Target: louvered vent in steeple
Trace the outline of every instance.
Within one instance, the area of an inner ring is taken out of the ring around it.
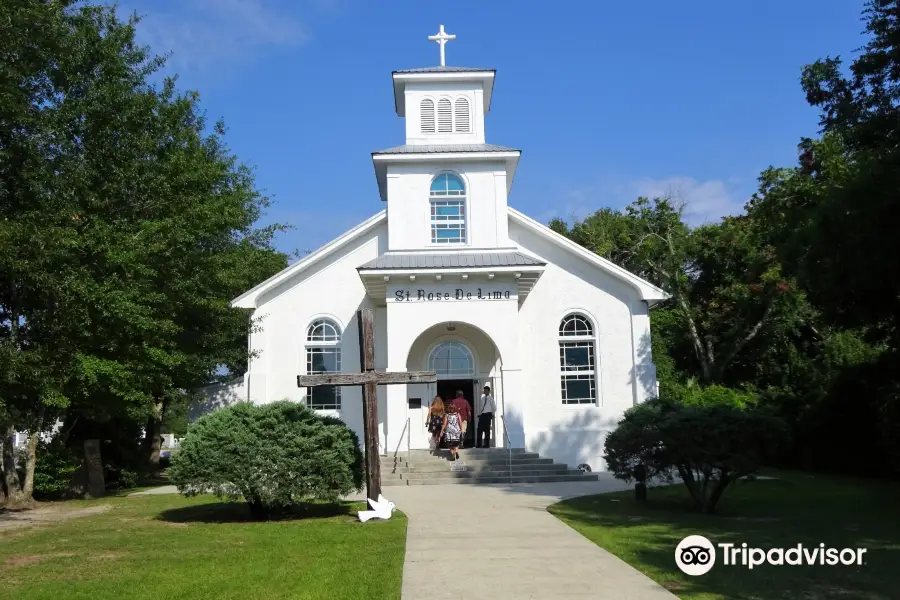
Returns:
[[[438,133],[452,133],[452,115],[451,102],[448,98],[439,99],[437,112],[438,124]]]
[[[421,122],[421,133],[435,133],[435,110],[434,103],[432,99],[427,98],[422,100],[420,104]]]
[[[465,98],[457,98],[455,102],[455,132],[460,133],[470,133],[469,101]]]

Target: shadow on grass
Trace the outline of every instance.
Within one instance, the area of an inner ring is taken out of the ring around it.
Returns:
[[[885,600],[895,598],[900,579],[900,522],[895,513],[899,487],[889,483],[778,472],[781,479],[740,482],[726,492],[717,515],[693,513],[684,486],[651,489],[647,505],[637,505],[631,492],[580,497],[560,502],[548,510],[596,544],[619,556],[682,598],[727,598],[731,600],[783,600],[802,598],[821,600]],[[674,549],[687,535],[703,535],[715,544],[728,543],[766,549],[795,547],[818,548],[820,544],[834,548],[868,548],[862,565],[797,565],[748,567],[723,565],[719,555],[714,569],[702,577],[686,577],[675,566]]]
[[[255,518],[246,503],[233,501],[208,503],[165,510],[158,515],[157,519],[173,523],[244,523],[322,519],[328,519],[338,517],[355,517],[355,513],[363,505],[352,502],[342,502],[337,504],[308,502],[298,504],[286,509],[275,511],[263,519]]]

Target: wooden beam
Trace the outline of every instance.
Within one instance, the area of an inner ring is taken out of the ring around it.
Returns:
[[[361,373],[325,373],[309,375],[297,375],[297,387],[312,387],[325,385],[348,386],[369,384],[384,385],[414,383],[431,383],[437,381],[436,373],[432,371],[392,372],[379,372],[372,371]]]
[[[367,497],[376,502],[381,493],[380,456],[378,449],[377,381],[378,380],[366,381],[363,387],[363,406],[365,466]],[[374,337],[373,312],[370,308],[357,311],[357,317],[359,333],[361,374],[366,376],[377,375],[374,370]]]

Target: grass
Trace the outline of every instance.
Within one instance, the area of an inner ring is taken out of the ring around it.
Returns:
[[[743,481],[725,492],[716,515],[691,513],[686,490],[681,485],[649,489],[647,505],[636,505],[633,492],[581,497],[550,506],[549,511],[601,547],[629,563],[685,600],[888,600],[899,597],[900,578],[900,484],[790,472],[770,472],[777,480]],[[722,566],[722,554],[717,547],[716,565],[705,575],[693,577],[682,574],[675,564],[674,551],[681,539],[692,534],[703,535],[715,544],[731,542],[760,548],[793,547],[800,543],[807,547],[867,548],[863,566],[758,566],[752,570],[739,566]]]
[[[186,499],[176,495],[158,495],[65,503],[75,508],[104,504],[110,508],[103,514],[21,529],[0,531],[0,578],[19,600],[57,599],[128,600],[155,600],[173,598],[228,600],[278,599],[399,599],[405,546],[406,518],[397,511],[390,520],[360,524],[354,515],[362,503],[347,503],[339,506],[309,505],[296,513],[265,522],[249,521],[246,506],[240,503],[220,503],[209,497]]]

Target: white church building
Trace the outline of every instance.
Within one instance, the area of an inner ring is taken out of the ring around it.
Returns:
[[[668,297],[663,290],[583,248],[515,209],[514,180],[522,151],[486,142],[486,117],[492,106],[495,70],[441,66],[396,71],[392,75],[396,114],[405,120],[405,143],[372,153],[375,178],[383,209],[351,230],[235,299],[232,306],[251,309],[260,326],[248,340],[252,356],[246,376],[233,387],[210,390],[208,408],[237,399],[263,403],[286,399],[302,402],[322,413],[340,417],[363,438],[362,391],[357,387],[297,388],[297,375],[328,371],[360,372],[357,310],[371,308],[375,316],[376,371],[436,371],[438,383],[378,386],[379,443],[383,454],[428,448],[426,410],[437,393],[448,400],[460,389],[470,401],[479,397],[484,384],[492,386],[497,406],[492,445],[527,449],[570,465],[588,464],[594,471],[604,470],[603,440],[628,408],[655,395],[657,383],[650,347],[650,307]],[[447,34],[430,37],[440,43],[442,65]]]

